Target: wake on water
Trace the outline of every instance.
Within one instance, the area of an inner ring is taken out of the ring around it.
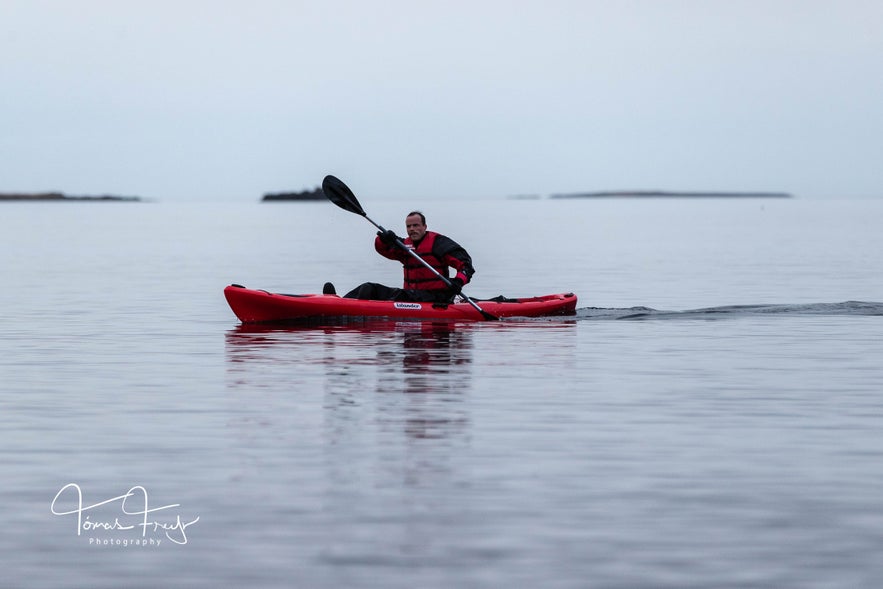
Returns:
[[[867,316],[883,316],[883,303],[874,302],[848,301],[837,303],[737,305],[714,307],[680,311],[657,310],[645,307],[634,307],[621,309],[588,307],[577,309],[576,318],[580,320],[643,320],[666,319],[697,319],[710,320],[751,316],[794,316],[798,315]]]

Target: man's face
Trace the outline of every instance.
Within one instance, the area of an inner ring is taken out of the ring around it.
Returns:
[[[411,240],[415,242],[421,240],[425,234],[427,229],[425,224],[422,221],[420,215],[411,215],[406,218],[406,231]]]

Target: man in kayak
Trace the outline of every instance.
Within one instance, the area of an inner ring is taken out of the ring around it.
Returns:
[[[408,237],[402,240],[391,230],[378,231],[375,241],[375,250],[383,256],[403,263],[404,280],[402,288],[394,288],[371,282],[363,283],[348,293],[344,297],[367,300],[387,300],[450,303],[464,285],[469,282],[474,272],[471,257],[464,248],[448,237],[427,229],[425,217],[420,211],[413,211],[406,216],[406,229]],[[452,288],[400,246],[396,242],[401,240],[406,247],[420,256],[440,274],[450,280]],[[455,275],[451,279],[449,269],[453,269]]]

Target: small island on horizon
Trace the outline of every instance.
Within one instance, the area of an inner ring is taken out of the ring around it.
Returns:
[[[137,202],[143,200],[139,197],[135,196],[100,195],[96,196],[82,195],[84,196],[76,196],[66,195],[60,192],[47,192],[43,193],[0,193],[0,201],[22,201],[45,202],[84,201],[110,201]]]
[[[721,191],[672,191],[650,190],[638,190],[634,191],[606,191],[578,193],[551,194],[550,198],[560,199],[569,198],[794,198],[791,194],[783,192],[743,192]]]
[[[263,195],[262,201],[300,201],[325,200],[326,198],[325,194],[321,187],[317,187],[312,190],[305,190],[298,192],[290,192],[268,193]]]

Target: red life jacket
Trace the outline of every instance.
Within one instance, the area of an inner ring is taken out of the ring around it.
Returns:
[[[445,290],[449,287],[427,268],[412,256],[403,252],[404,256],[402,260],[403,265],[404,281],[403,288],[417,290]],[[448,266],[433,254],[433,248],[437,234],[428,230],[415,249],[411,238],[405,238],[404,243],[414,251],[440,274],[445,277],[449,277]]]

